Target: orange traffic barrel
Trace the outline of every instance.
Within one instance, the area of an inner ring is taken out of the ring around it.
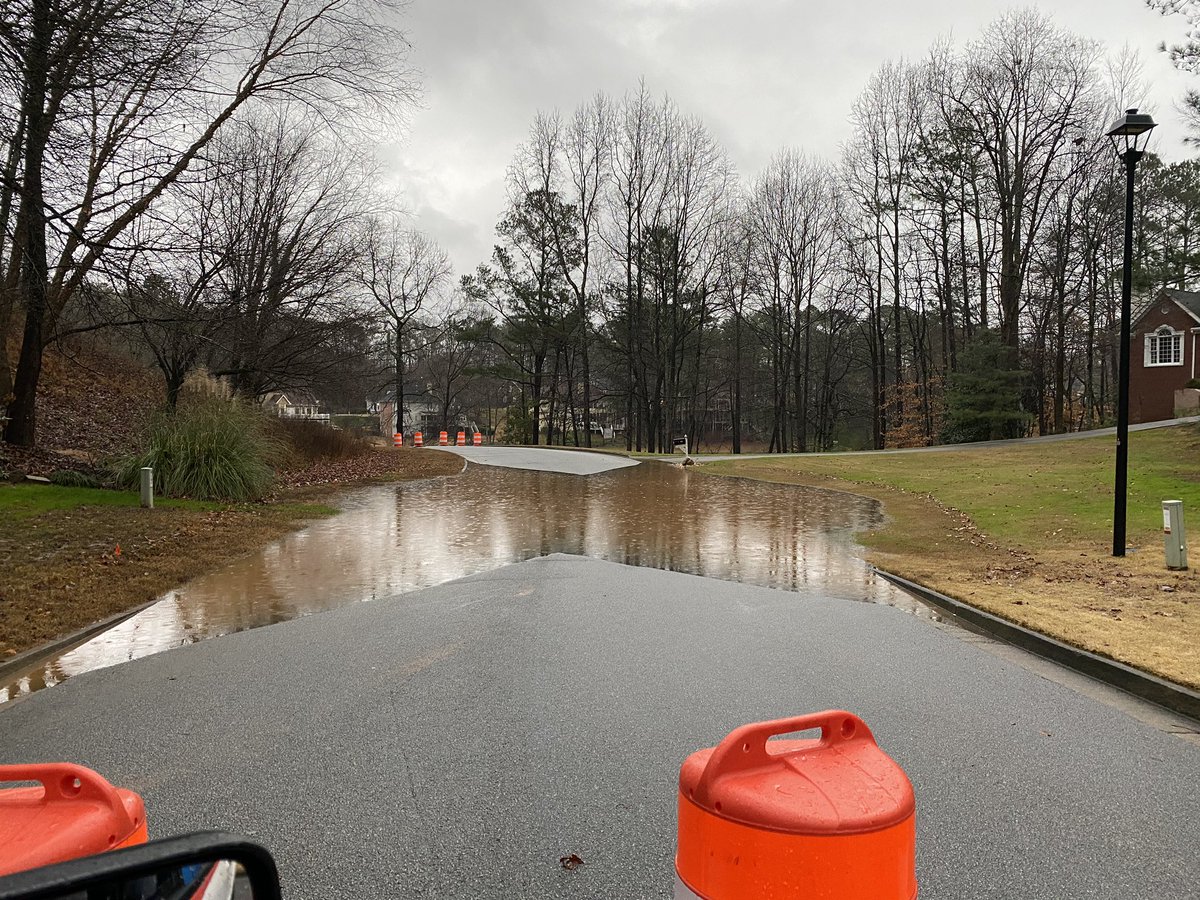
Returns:
[[[144,805],[140,796],[131,791],[114,787],[96,772],[81,766],[64,763],[0,766],[0,783],[39,782],[41,787],[19,787],[0,790],[0,876],[146,842],[147,826]]]
[[[456,439],[456,446],[466,446],[466,440],[464,431],[458,431]]]
[[[481,446],[482,442],[482,436],[480,432],[474,432],[473,437],[473,446]]]
[[[399,448],[403,447],[403,434],[398,432],[394,434],[394,447]]]
[[[413,434],[413,443],[414,447],[419,448],[423,447],[423,432],[418,431]]]
[[[441,431],[439,434],[439,446],[448,446],[448,433],[445,431]]]
[[[912,786],[902,769],[878,747],[868,727],[859,717],[845,711],[826,712],[748,725],[735,729],[718,746],[693,753],[682,765],[679,782],[675,900],[749,900],[753,898],[822,898],[842,900],[915,900],[917,893],[915,870],[915,804]],[[768,741],[771,736],[818,729],[819,739]]]

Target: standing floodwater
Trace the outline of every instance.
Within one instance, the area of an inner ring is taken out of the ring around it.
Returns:
[[[157,604],[0,689],[0,702],[81,673],[200,640],[362,601],[382,599],[534,557],[561,552],[796,591],[886,603],[902,602],[904,595],[875,575],[857,554],[853,531],[879,526],[883,516],[878,502],[849,494],[707,475],[674,465],[649,463],[586,477],[474,465],[457,477],[364,488],[347,495],[344,513],[319,522],[164,595]]]

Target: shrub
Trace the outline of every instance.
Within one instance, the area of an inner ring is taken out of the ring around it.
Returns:
[[[165,495],[210,500],[244,501],[260,499],[269,491],[274,479],[273,465],[281,458],[283,450],[279,440],[268,431],[266,415],[249,406],[216,398],[208,398],[183,404],[173,412],[165,411],[156,416],[150,426],[144,451],[119,461],[114,472],[118,484],[130,488],[138,486],[140,468],[148,466],[154,468],[156,489]]]
[[[360,455],[370,450],[370,444],[363,438],[350,432],[333,428],[320,422],[298,419],[274,419],[272,429],[286,446],[292,464],[306,465],[317,461],[342,459]]]
[[[379,416],[368,414],[336,414],[330,417],[333,425],[343,430],[359,436],[381,436]],[[411,422],[406,424],[411,431]]]
[[[946,409],[942,437],[947,444],[1019,437],[1025,432],[1032,417],[1021,409],[1021,388],[1028,378],[1019,368],[1014,350],[1002,344],[996,331],[980,331],[973,343],[959,354],[959,370],[950,376],[946,394]]]
[[[498,443],[519,445],[527,442],[532,428],[532,412],[523,406],[508,407],[502,427],[497,429],[495,439]]]

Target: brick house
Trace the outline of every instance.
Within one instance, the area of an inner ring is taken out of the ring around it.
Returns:
[[[1200,293],[1166,288],[1135,313],[1131,329],[1130,360],[1130,423],[1158,421],[1175,417],[1175,391],[1184,389],[1189,380],[1197,377],[1197,352],[1200,333]]]

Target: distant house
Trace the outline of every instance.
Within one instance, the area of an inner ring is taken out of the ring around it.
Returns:
[[[281,390],[268,392],[262,399],[261,403],[267,411],[281,418],[296,418],[329,423],[330,415],[321,411],[319,401],[310,393],[294,389],[285,391]]]
[[[1130,364],[1130,419],[1132,423],[1150,422],[1173,418],[1176,413],[1176,391],[1183,391],[1189,381],[1197,377],[1197,338],[1200,333],[1200,293],[1175,289],[1165,289],[1135,312],[1131,325]]]
[[[443,426],[441,401],[423,385],[406,385],[404,391],[404,433],[411,436],[415,431],[422,431],[425,435],[436,434]],[[395,407],[395,394],[394,390],[368,401],[368,409],[378,415],[381,432],[387,435],[394,434],[396,422]],[[475,430],[474,424],[469,422],[465,416],[451,414],[450,420],[444,424],[447,429]]]

